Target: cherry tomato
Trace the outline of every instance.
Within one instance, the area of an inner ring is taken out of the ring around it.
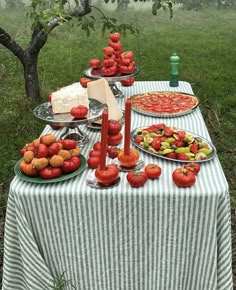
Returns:
[[[135,80],[132,76],[132,78],[124,79],[126,80],[121,80],[120,83],[124,86],[129,86],[134,85],[132,84],[136,81]]]
[[[107,76],[111,76],[115,74],[117,69],[117,66],[116,65],[112,65],[114,66],[106,67],[103,66],[101,70],[102,75]]]
[[[100,67],[101,63],[102,62],[98,59],[91,59],[90,62],[90,66],[94,69],[96,69]]]
[[[29,143],[25,145],[20,151],[20,155],[23,156],[25,155],[23,154],[27,151],[30,151],[35,152],[35,145],[33,143]]]
[[[144,141],[144,137],[142,136],[136,136],[134,140],[136,144],[137,142],[138,144]]]
[[[92,80],[88,78],[83,77],[80,79],[80,83],[82,87],[87,88],[87,83],[92,81]]]
[[[126,65],[126,66],[130,64],[132,61],[130,58],[120,58],[120,64],[122,65]]]
[[[90,157],[87,159],[87,163],[89,167],[89,168],[93,169],[98,168],[100,161],[100,157]]]
[[[98,142],[94,143],[93,148],[95,150],[101,150],[101,142],[100,141],[96,141]]]
[[[126,66],[127,65],[120,65],[119,69],[122,74],[129,74],[133,73],[135,67],[134,62],[131,62],[130,64]]]
[[[110,146],[109,148],[108,146],[107,153],[108,151],[108,156],[113,159],[117,157],[118,157],[118,153],[120,149],[121,148],[119,148],[115,146]]]
[[[167,157],[173,159],[177,159],[177,153],[173,152],[171,152],[164,155]]]
[[[116,32],[115,33],[111,33],[109,36],[109,37],[111,40],[111,41],[115,42],[119,41],[120,37],[120,33]]]
[[[108,134],[108,136],[107,141],[108,145],[112,145],[114,146],[120,144],[123,136],[121,132],[120,132],[116,134]]]
[[[99,150],[91,150],[89,153],[89,157],[100,157],[101,155],[101,151]]]
[[[173,171],[172,176],[173,181],[177,186],[182,187],[189,187],[195,184],[196,180],[195,174],[189,171],[184,168],[177,168]]]
[[[164,130],[164,135],[168,137],[173,136],[174,132],[173,130],[166,126]]]
[[[52,94],[49,94],[48,97],[48,101],[51,102]]]
[[[49,145],[55,142],[56,142],[56,137],[52,134],[44,134],[46,135],[42,135],[40,138],[40,143],[47,145]]]
[[[48,155],[51,156],[56,155],[59,151],[61,149],[61,145],[60,147],[59,143],[55,142],[51,144],[50,144],[48,148]]]
[[[46,167],[42,169],[39,172],[40,177],[44,179],[51,179],[60,177],[62,173],[62,171],[60,167],[55,168],[51,167]]]
[[[177,159],[180,160],[189,160],[189,156],[184,153],[177,153]]]
[[[103,57],[104,60],[110,59],[114,59],[112,60],[116,61],[116,55],[115,54],[109,55],[104,54]]]
[[[77,142],[74,140],[68,139],[64,139],[62,140],[58,140],[59,143],[62,143],[63,147],[63,149],[68,150],[75,149],[77,146]]]
[[[118,50],[114,50],[114,54],[116,57],[116,59],[120,59],[120,56],[122,52],[122,48]]]
[[[47,157],[48,155],[48,147],[44,144],[40,143],[37,147],[35,151],[35,156],[36,158],[40,158]]]
[[[108,46],[103,48],[103,53],[104,51],[105,55],[112,55],[114,53],[114,49],[112,47]]]
[[[127,180],[131,186],[137,188],[142,186],[146,183],[147,179],[147,176],[145,172],[136,172],[130,171],[126,176]]]
[[[25,175],[33,177],[38,175],[38,171],[33,167],[32,163],[26,163],[25,160],[21,160],[20,165],[19,163],[19,167],[22,173],[23,172]]]
[[[188,147],[190,147],[190,151],[196,155],[196,154],[198,150],[198,144],[194,144],[196,143],[192,144]]]
[[[160,166],[156,165],[158,164],[153,164],[151,163],[145,166],[145,172],[148,178],[153,179],[158,178],[161,174],[162,170],[161,170]]]
[[[79,168],[81,163],[81,161],[79,157],[75,156],[72,156],[74,157],[70,157],[72,158],[68,160],[64,160],[63,164],[61,168],[64,173],[68,173],[73,172]]]
[[[105,185],[109,185],[113,183],[118,177],[119,173],[119,171],[118,167],[114,164],[109,164],[107,165],[106,165],[105,169],[103,169],[97,168],[95,172],[95,176],[98,181],[99,182]]]
[[[173,141],[172,144],[173,145],[175,145],[177,147],[185,147],[186,145],[186,144],[183,140],[179,139],[177,139]]]
[[[184,167],[185,169],[195,174],[196,175],[199,173],[200,169],[200,165],[196,162],[191,162],[184,165]]]
[[[151,145],[155,150],[159,150],[161,146],[161,142],[159,136],[155,136],[153,139],[152,143],[151,141]]]
[[[70,113],[74,118],[78,119],[85,118],[87,116],[88,112],[88,108],[86,106],[82,105],[78,105],[77,107],[73,107],[70,112]]]
[[[115,60],[112,58],[107,58],[109,59],[105,59],[103,62],[103,67],[107,67],[105,68],[113,66],[115,64]]]
[[[121,55],[121,58],[128,58],[132,60],[134,56],[134,53],[131,51],[125,51],[127,52],[123,52]]]
[[[109,43],[110,48],[111,47],[116,51],[120,51],[122,49],[122,45],[120,41],[115,41],[117,42],[111,41]]]
[[[184,139],[186,135],[186,132],[184,131],[179,130],[177,134],[179,135],[177,136],[181,139]]]
[[[111,119],[109,120],[108,121],[108,134],[115,135],[119,133],[121,131],[122,127],[121,123],[118,121]]]

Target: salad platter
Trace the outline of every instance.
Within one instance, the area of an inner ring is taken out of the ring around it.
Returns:
[[[143,151],[149,154],[168,160],[172,161],[185,162],[204,162],[208,161],[212,159],[216,156],[216,149],[214,145],[210,142],[204,138],[197,134],[179,129],[175,127],[169,127],[164,124],[156,124],[148,126],[137,128],[131,131],[131,140],[133,144]]]
[[[180,92],[167,92],[147,92],[142,94],[138,94],[131,96],[132,108],[135,111],[144,115],[155,117],[176,117],[185,115],[190,113],[198,107],[199,103],[199,99],[193,95]]]

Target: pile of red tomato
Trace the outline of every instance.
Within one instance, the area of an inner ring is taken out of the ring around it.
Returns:
[[[107,77],[118,75],[129,75],[133,73],[136,66],[134,59],[134,53],[131,51],[127,51],[123,52],[122,45],[120,40],[121,34],[117,32],[109,34],[109,42],[107,47],[103,47],[103,61],[97,58],[90,59],[90,67],[95,71],[101,68],[101,75]],[[130,86],[134,83],[135,79],[133,77],[120,81],[123,86]],[[91,81],[89,78],[84,77],[80,79],[80,82],[83,87],[87,87],[87,83]]]
[[[81,163],[80,156],[80,149],[77,145],[77,141],[66,139],[59,139],[57,140],[55,136],[51,134],[46,134],[37,139],[34,140],[30,143],[26,144],[20,151],[20,153],[23,158],[20,162],[19,167],[20,171],[24,174],[31,177],[39,176],[44,179],[51,179],[60,177],[63,174],[67,174],[73,172],[79,168]]]

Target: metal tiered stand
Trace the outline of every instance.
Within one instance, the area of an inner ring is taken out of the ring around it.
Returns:
[[[99,120],[102,116],[102,112],[106,105],[99,102],[93,99],[89,99],[90,104],[89,105],[89,110],[87,118],[80,119],[76,119],[69,113],[53,114],[51,104],[50,102],[46,102],[39,105],[33,110],[33,115],[41,121],[50,125],[59,126],[65,127],[60,137],[62,139],[71,139],[76,140],[80,147],[86,145],[89,141],[88,135],[83,132],[79,127],[80,125],[85,124]]]
[[[109,77],[101,75],[101,68],[97,69],[87,68],[89,69],[84,70],[84,76],[94,80],[102,78],[105,78],[108,82],[111,89],[113,93],[116,98],[123,98],[124,96],[121,90],[116,86],[116,82],[118,82],[122,80],[128,79],[137,75],[139,72],[140,71],[138,67],[135,67],[133,73],[128,75],[117,75]]]

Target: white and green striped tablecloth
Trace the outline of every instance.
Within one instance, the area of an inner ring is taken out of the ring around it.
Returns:
[[[70,280],[75,288],[70,285],[64,289],[97,290],[223,290],[232,289],[230,211],[228,185],[217,157],[203,164],[195,185],[190,188],[178,188],[172,182],[171,174],[174,169],[183,164],[164,160],[142,152],[141,157],[145,163],[156,162],[162,167],[162,175],[158,180],[148,181],[144,187],[136,189],[129,186],[125,177],[125,173],[121,172],[121,183],[116,187],[100,190],[86,186],[86,178],[93,170],[85,169],[82,174],[64,182],[44,185],[29,183],[15,177],[10,187],[5,229],[3,290],[38,290],[49,289],[53,279],[63,273],[66,280]],[[196,133],[210,140],[210,138],[199,108],[192,113],[183,117],[171,118],[153,118],[132,112],[132,129],[138,127],[161,122]],[[170,90],[192,93],[191,86],[185,82],[181,82],[177,88],[170,88],[167,82],[154,82],[136,82],[132,87],[122,88],[125,96],[147,91]],[[100,132],[90,129],[84,125],[80,128],[90,136],[90,144],[82,149],[82,153],[86,158],[93,143],[100,140]],[[53,133],[59,137],[61,133],[46,126],[43,133]],[[124,109],[124,98],[119,103]]]

